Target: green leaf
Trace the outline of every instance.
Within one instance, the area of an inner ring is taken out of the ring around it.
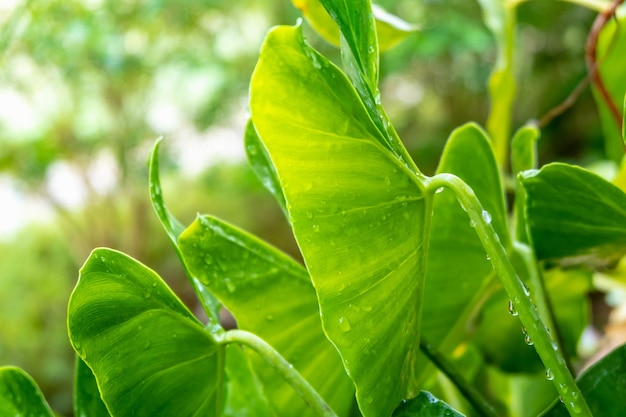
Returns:
[[[376,5],[372,5],[375,21],[378,44],[381,51],[391,49],[404,39],[411,33],[417,31],[416,27],[394,15],[390,14],[381,7]],[[340,34],[338,26],[321,4],[319,0],[292,0],[293,5],[300,10],[309,23],[315,30],[319,34],[328,42],[336,46],[340,46]]]
[[[22,370],[18,368],[9,366],[0,367],[0,415],[5,416],[49,417],[53,417],[53,414],[45,400],[39,388],[32,378]]]
[[[419,171],[403,146],[381,105],[380,95],[378,87],[378,60],[379,46],[377,42],[372,8],[370,0],[319,0],[337,24],[341,33],[341,49],[343,66],[367,112],[373,124],[380,133],[383,145],[389,149],[414,172],[419,175]],[[312,56],[318,55],[310,48],[308,54]],[[317,62],[327,62],[324,58]]]
[[[74,411],[75,417],[111,417],[104,403],[101,398],[99,390],[94,376],[91,370],[81,358],[78,356],[76,357],[75,374],[74,401]]]
[[[155,416],[179,416],[214,415],[220,401],[217,376],[224,371],[219,367],[218,357],[222,348],[217,346],[211,337],[156,273],[124,254],[108,249],[95,249],[81,270],[78,283],[70,298],[68,310],[68,331],[72,346],[93,371],[105,403],[112,415]]]
[[[516,174],[523,171],[537,168],[537,154],[536,143],[540,136],[540,131],[535,125],[525,125],[516,132],[512,141],[511,160],[512,172]]]
[[[601,359],[581,374],[577,381],[577,383],[580,388],[589,407],[595,416],[610,417],[622,417],[624,413],[624,399],[622,393],[626,392],[626,345],[622,345]],[[556,400],[552,407],[543,414],[542,417],[566,417],[569,415],[563,403]]]
[[[426,240],[425,225],[430,217],[421,181],[408,166],[385,147],[379,132],[343,74],[303,43],[299,28],[279,27],[271,32],[265,42],[251,85],[251,109],[253,122],[274,163],[282,186],[295,235],[318,295],[325,332],[340,352],[345,366],[356,385],[359,405],[364,416],[389,415],[401,399],[408,397],[419,347],[419,334]]]
[[[298,370],[339,415],[346,415],[352,403],[355,388],[343,369],[339,355],[322,331],[316,294],[306,270],[288,256],[250,235],[213,217],[203,216],[194,222],[180,237],[179,244],[190,269],[220,300],[234,314],[239,328],[255,333],[271,345]],[[301,416],[314,414],[290,386],[263,360],[253,352],[250,357],[270,401],[280,416],[296,415]]]
[[[518,177],[526,192],[526,215],[536,255],[540,259],[550,259],[591,255],[602,257],[618,256],[626,251],[626,194],[620,189],[598,176],[582,168],[559,163],[545,165],[540,171],[526,171]]]
[[[375,28],[375,22],[370,0],[319,0],[336,23],[341,33],[342,38],[341,47],[343,61],[354,84],[363,97],[370,96],[374,98],[378,90],[378,47]]]
[[[405,401],[393,412],[393,417],[463,417],[463,415],[452,408],[449,405],[433,396],[432,394],[426,391],[421,391],[418,396],[410,400]]]
[[[244,137],[245,147],[247,158],[255,173],[265,187],[275,198],[279,204],[285,215],[288,218],[285,198],[283,194],[277,174],[269,155],[258,135],[254,126],[250,119],[246,126]]]
[[[190,281],[203,308],[215,328],[219,328],[219,311],[220,307],[219,303],[213,295],[196,279],[190,274],[183,260],[182,255],[178,246],[178,238],[185,228],[170,212],[167,208],[164,202],[160,180],[158,151],[161,142],[160,138],[154,145],[150,158],[149,165],[149,183],[150,197],[153,208],[163,227],[171,241]]]
[[[432,346],[438,346],[449,333],[457,321],[468,319],[461,314],[480,294],[480,289],[494,272],[484,250],[466,214],[460,206],[452,192],[444,189],[435,194],[433,210],[425,287],[423,329],[424,336]],[[485,210],[484,216],[489,217],[504,246],[511,246],[506,224],[506,211],[499,171],[491,146],[484,132],[476,124],[468,124],[455,130],[451,135],[444,150],[437,173],[451,173],[456,175],[472,187]]]

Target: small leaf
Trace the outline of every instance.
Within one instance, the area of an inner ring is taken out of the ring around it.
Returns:
[[[451,191],[443,189],[435,194],[433,209],[425,286],[423,326],[424,337],[436,348],[459,320],[468,319],[461,314],[477,296],[481,288],[494,272],[466,212],[462,209]],[[506,223],[506,211],[499,171],[491,145],[483,130],[474,124],[467,124],[455,130],[448,140],[436,173],[453,173],[471,186],[486,211],[485,216],[489,218],[505,247],[511,245]]]
[[[545,165],[540,171],[527,171],[520,174],[519,179],[526,192],[526,216],[536,254],[539,259],[551,259],[577,257],[581,256],[608,257],[618,256],[626,252],[626,194],[619,188],[591,172],[576,166],[558,163]]]
[[[626,392],[626,345],[622,345],[594,364],[579,376],[577,383],[588,405],[594,416],[609,417],[622,417],[624,413],[624,398],[622,393]],[[544,413],[541,417],[565,417],[569,415],[563,403],[556,400],[552,407]]]
[[[299,371],[336,412],[344,416],[350,408],[355,389],[343,369],[339,355],[322,331],[316,294],[306,270],[288,256],[250,235],[213,217],[203,216],[198,219],[181,235],[179,244],[190,269],[220,300],[234,314],[239,328],[253,332],[269,343]],[[287,385],[266,362],[253,352],[250,357],[268,398],[280,416],[313,416],[312,411],[300,398],[291,386]]]
[[[247,158],[255,173],[265,187],[275,198],[279,204],[285,215],[288,218],[285,198],[282,191],[276,171],[267,151],[259,137],[251,120],[249,120],[246,126],[244,140]]]
[[[531,125],[527,125],[522,127],[516,132],[512,141],[511,158],[511,162],[512,170],[514,174],[524,171],[537,168],[537,154],[536,143],[540,136],[540,130],[535,126]]]
[[[54,417],[54,416],[37,385],[30,376],[20,369],[15,367],[6,366],[0,368],[0,415],[3,416]]]
[[[422,180],[406,163],[391,152],[349,83],[341,72],[303,42],[299,28],[279,27],[271,32],[265,42],[251,85],[251,109],[253,122],[276,168],[285,197],[295,235],[318,295],[324,329],[341,354],[344,365],[356,385],[359,406],[365,417],[390,414],[400,400],[407,397],[414,375],[419,347],[421,304],[424,277],[426,205]]]
[[[172,243],[189,279],[204,310],[214,326],[219,326],[219,311],[220,307],[219,303],[211,293],[199,282],[190,274],[183,260],[182,255],[178,246],[178,238],[185,228],[170,212],[167,208],[164,202],[160,180],[159,163],[158,153],[161,140],[159,139],[154,146],[150,157],[149,166],[149,186],[151,203],[155,212]]]
[[[464,415],[455,410],[446,403],[436,398],[430,393],[426,391],[421,391],[417,397],[403,402],[394,412],[392,417],[462,417]]]
[[[372,5],[372,9],[374,14],[378,43],[381,51],[391,49],[404,39],[411,33],[417,31],[416,27],[394,15],[390,14],[381,7],[376,5]],[[336,46],[340,46],[340,33],[337,25],[323,7],[319,0],[292,0],[293,5],[300,10],[309,23],[315,30],[319,34],[328,42]]]
[[[91,370],[81,358],[77,355],[75,364],[74,411],[75,417],[111,417],[104,403],[101,398],[99,390],[94,376]]]
[[[178,416],[215,415],[219,393],[217,374],[224,371],[218,367],[218,347],[209,334],[165,284],[156,273],[124,254],[108,249],[95,249],[81,270],[78,283],[70,298],[68,310],[68,331],[72,346],[94,372],[103,400],[113,415],[154,416]]]

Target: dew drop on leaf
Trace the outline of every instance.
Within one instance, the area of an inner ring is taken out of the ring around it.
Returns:
[[[484,221],[488,224],[490,224],[492,220],[492,216],[491,215],[488,211],[484,210],[482,210],[482,217]]]
[[[527,333],[524,338],[525,343],[530,346],[532,346],[534,343],[531,338]]]
[[[344,332],[348,332],[351,330],[351,326],[348,320],[344,317],[340,317],[339,320],[339,326],[340,330]]]
[[[547,368],[546,371],[545,376],[547,380],[553,380],[554,378],[553,374],[552,373],[550,368]]]
[[[440,187],[434,192],[437,194],[438,194],[444,191],[444,187]]]
[[[273,321],[274,319],[274,315],[270,314],[267,314],[269,315],[265,315],[267,316],[265,317],[267,321]]]
[[[509,313],[513,316],[517,316],[518,314],[517,310],[516,310],[514,305],[512,301],[510,300],[509,299],[508,309]]]

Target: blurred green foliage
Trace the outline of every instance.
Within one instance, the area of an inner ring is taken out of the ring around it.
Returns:
[[[185,223],[190,223],[198,209],[222,217],[299,256],[282,213],[242,161],[193,168],[202,175],[180,177],[180,143],[195,137],[209,142],[217,126],[233,124],[243,138],[243,123],[237,122],[245,112],[248,83],[264,33],[275,24],[292,24],[300,16],[289,0],[48,0],[18,2],[15,8],[0,9],[0,174],[11,176],[25,194],[43,196],[56,211],[55,225],[31,225],[0,246],[0,363],[23,366],[42,387],[53,408],[69,415],[73,359],[65,328],[65,307],[79,267],[93,247],[106,246],[120,250],[155,268],[188,303],[194,296],[182,277],[182,270],[148,203],[146,160],[149,148],[158,135],[166,135],[162,157],[164,192],[171,210]],[[489,110],[486,83],[495,60],[494,42],[483,22],[478,2],[462,0],[381,0],[379,4],[421,29],[382,57],[381,89],[384,105],[410,152],[425,173],[432,174],[446,138],[453,128],[471,119],[483,123]],[[595,13],[560,1],[523,3],[519,9],[519,89],[514,126],[539,117],[563,100],[585,75],[584,42]],[[603,156],[602,135],[591,95],[587,90],[570,111],[566,123],[557,118],[542,132],[540,159],[592,161]],[[61,162],[73,167],[86,191],[83,204],[77,208],[68,206],[51,191],[48,183],[52,169]],[[91,171],[96,159],[112,155],[107,173],[116,181],[112,190],[104,189]],[[313,45],[338,60],[338,51],[304,27]]]

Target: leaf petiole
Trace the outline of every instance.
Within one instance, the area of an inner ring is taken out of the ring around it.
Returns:
[[[491,223],[491,215],[485,211],[472,189],[465,182],[455,175],[443,173],[430,178],[427,187],[434,190],[443,187],[449,188],[455,195],[463,210],[467,212],[479,238],[502,284],[518,314],[528,339],[527,343],[534,345],[538,354],[544,365],[553,376],[553,381],[562,400],[570,415],[574,416],[589,417],[593,416],[563,357],[560,353],[558,344],[553,340],[547,328],[542,321],[536,307],[531,300],[529,291],[518,276],[507,255]]]
[[[222,337],[218,342],[223,344],[236,343],[249,347],[256,352],[268,362],[294,389],[301,397],[316,413],[319,417],[338,417],[332,409],[300,373],[271,346],[261,338],[252,333],[242,330],[235,329],[225,332]]]

